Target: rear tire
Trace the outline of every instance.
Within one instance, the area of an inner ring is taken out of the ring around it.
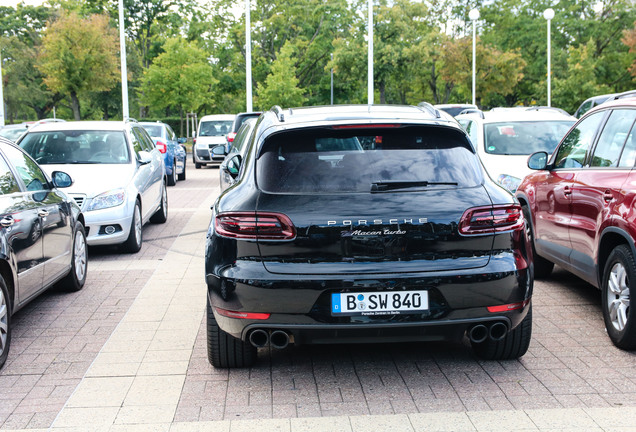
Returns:
[[[516,359],[524,355],[527,351],[530,343],[532,330],[532,306],[530,305],[527,315],[519,325],[513,330],[508,333],[503,339],[499,340],[486,339],[483,343],[471,343],[473,349],[476,355],[481,358],[487,360],[511,360]]]
[[[11,342],[11,304],[7,286],[3,277],[0,274],[0,369],[4,365],[7,359]]]
[[[176,161],[173,161],[172,173],[168,176],[167,181],[168,186],[175,186],[177,181],[176,168]]]
[[[255,361],[257,352],[256,348],[250,344],[233,337],[219,328],[208,300],[207,302],[207,338],[208,358],[210,363],[216,368],[241,368],[250,367]]]
[[[526,221],[526,230],[528,238],[532,248],[534,273],[534,277],[538,279],[545,279],[550,275],[554,267],[554,263],[538,255],[535,249],[534,242],[534,228],[533,228],[528,207],[525,204],[522,208],[523,214]]]
[[[67,276],[66,276],[59,282],[59,286],[63,289],[70,292],[75,292],[81,290],[85,284],[87,273],[87,246],[85,234],[85,230],[81,222],[77,221],[75,226],[72,247],[71,268]]]
[[[184,159],[184,163],[183,172],[179,174],[178,175],[178,179],[179,181],[183,181],[186,180],[186,164]]]
[[[614,345],[623,350],[631,350],[636,349],[636,319],[630,309],[631,281],[636,281],[636,263],[629,247],[625,245],[619,245],[609,255],[603,274],[602,293],[602,301],[603,315],[607,332]]]

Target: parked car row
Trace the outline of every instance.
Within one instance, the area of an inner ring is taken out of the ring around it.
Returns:
[[[85,218],[76,202],[60,190],[72,186],[71,177],[65,172],[56,170],[46,173],[27,153],[4,138],[0,138],[0,368],[6,361],[11,343],[11,319],[13,314],[46,289],[56,284],[69,291],[79,291],[85,283],[87,270],[86,225]]]
[[[45,289],[57,284],[73,291],[81,289],[86,279],[87,263],[87,245],[117,245],[124,251],[135,253],[141,249],[143,240],[142,226],[147,222],[164,223],[168,216],[167,176],[163,154],[142,126],[135,121],[117,122],[98,121],[94,122],[45,122],[30,127],[15,143],[0,138],[0,368],[6,362],[11,342],[11,316]]]

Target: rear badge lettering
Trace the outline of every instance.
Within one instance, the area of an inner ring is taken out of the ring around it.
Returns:
[[[388,220],[379,219],[369,220],[365,219],[357,220],[345,220],[339,221],[331,220],[327,221],[327,226],[359,226],[382,225],[387,224],[391,225],[410,224],[424,224],[428,223],[428,218],[416,218],[418,219],[408,218],[400,219],[392,218]]]

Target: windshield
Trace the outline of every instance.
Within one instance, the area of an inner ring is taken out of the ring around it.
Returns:
[[[351,129],[313,128],[300,131],[279,133],[266,140],[257,161],[257,183],[262,190],[273,193],[280,192],[293,193],[374,192],[405,191],[417,189],[472,187],[483,183],[478,160],[464,134],[456,130],[437,127],[411,126],[406,127],[367,129]]]
[[[143,125],[142,123],[142,126],[148,133],[151,137],[162,137],[161,128],[161,126],[157,125]]]
[[[507,122],[486,124],[484,128],[484,146],[485,152],[489,154],[510,155],[528,155],[540,151],[544,151],[551,154],[569,129],[574,123],[574,121],[537,121],[535,122]]]
[[[6,138],[10,140],[15,141],[27,130],[27,127],[7,127],[0,129],[0,136]]]
[[[201,121],[199,129],[199,136],[224,136],[228,134],[231,130],[233,122],[232,120],[226,120],[224,121]]]
[[[20,142],[20,146],[40,164],[125,164],[130,162],[129,152],[123,131],[81,131],[67,131],[38,132],[27,134],[24,139]]]

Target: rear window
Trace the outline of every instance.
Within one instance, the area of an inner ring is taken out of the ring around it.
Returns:
[[[540,151],[544,151],[551,154],[564,136],[575,122],[573,121],[545,121],[529,122],[509,122],[486,124],[484,129],[485,137],[485,152],[490,154],[507,155],[528,155]]]
[[[273,193],[297,193],[370,192],[374,186],[391,184],[390,190],[405,191],[413,188],[466,187],[477,186],[483,182],[479,162],[464,134],[458,130],[436,127],[412,126],[397,128],[349,129],[316,128],[297,131],[288,131],[271,136],[264,143],[257,162],[257,183],[262,190]]]
[[[151,137],[161,137],[162,135],[161,126],[159,125],[142,125],[142,126],[148,133]]]

